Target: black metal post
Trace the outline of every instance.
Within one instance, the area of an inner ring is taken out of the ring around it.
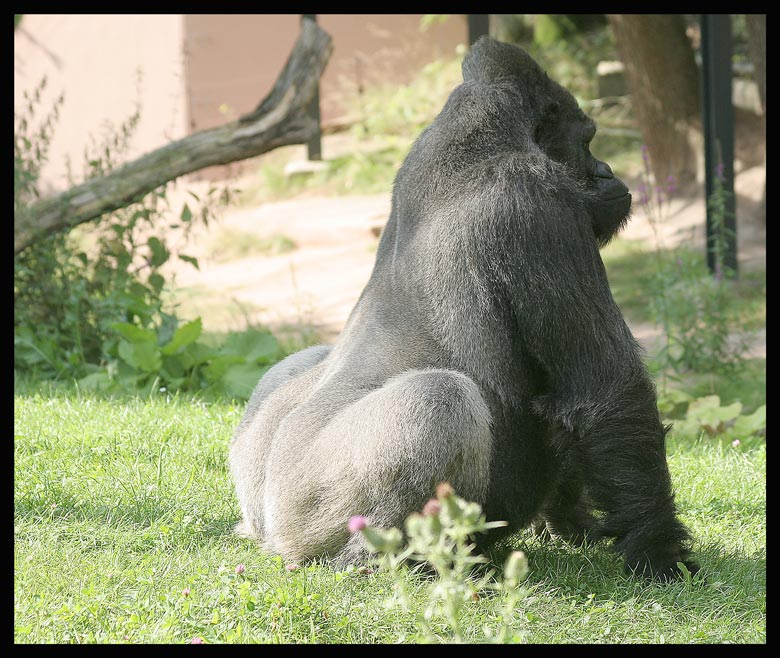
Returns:
[[[316,121],[316,130],[307,143],[308,159],[311,161],[319,161],[322,159],[321,136],[321,123],[319,93],[319,83],[315,87],[314,95],[307,109],[308,115]],[[302,20],[309,19],[316,22],[316,14],[302,14]]]
[[[707,263],[711,272],[716,273],[715,244],[725,245],[722,265],[737,274],[737,246],[734,183],[734,117],[732,101],[732,50],[731,19],[729,14],[719,15],[704,14],[700,16],[702,66],[701,70],[702,112],[705,149],[705,190],[707,202],[706,229]],[[718,227],[709,201],[718,184],[725,195],[725,216]]]
[[[467,14],[468,24],[468,34],[469,46],[473,45],[481,35],[489,35],[489,15],[471,14]]]

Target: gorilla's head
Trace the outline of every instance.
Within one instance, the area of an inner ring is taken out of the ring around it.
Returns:
[[[603,246],[623,227],[629,216],[631,207],[631,194],[621,179],[615,176],[608,164],[594,157],[589,146],[596,132],[596,125],[579,107],[573,96],[559,84],[553,81],[525,51],[515,46],[482,36],[472,47],[464,59],[462,67],[464,82],[497,88],[510,86],[522,100],[522,114],[513,120],[531,122],[530,131],[535,145],[550,159],[565,165],[590,194],[593,229],[599,244]]]

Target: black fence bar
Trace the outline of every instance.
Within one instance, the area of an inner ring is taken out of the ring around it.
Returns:
[[[725,194],[725,216],[720,226],[716,226],[713,210],[707,203],[706,226],[707,263],[711,272],[716,273],[716,260],[714,246],[718,244],[725,245],[722,265],[737,274],[737,245],[734,185],[734,115],[732,101],[732,39],[730,14],[704,14],[700,16],[702,66],[701,70],[702,112],[705,148],[705,186],[706,200],[710,200],[718,184]]]
[[[467,15],[468,23],[468,34],[469,46],[476,42],[478,38],[484,35],[489,35],[489,15],[469,14]]]
[[[307,109],[308,115],[314,119],[316,123],[316,131],[307,142],[308,160],[313,161],[318,161],[322,160],[320,102],[319,97],[319,84],[316,84],[314,94],[311,102]],[[302,14],[302,20],[309,19],[316,22],[316,14]]]

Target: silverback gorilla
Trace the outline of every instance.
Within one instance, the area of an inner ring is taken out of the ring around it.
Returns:
[[[381,238],[372,274],[335,345],[310,347],[279,362],[259,381],[230,445],[230,465],[243,518],[236,530],[292,561],[323,557],[341,565],[364,560],[368,554],[359,533],[349,535],[348,518],[359,513],[378,527],[400,526],[407,515],[422,507],[440,481],[448,481],[460,496],[481,503],[489,519],[507,521],[509,532],[543,520],[550,532],[573,542],[610,537],[630,572],[667,581],[680,575],[679,561],[694,573],[698,567],[689,558],[689,533],[677,518],[665,453],[665,429],[659,418],[655,388],[641,359],[641,352],[612,297],[599,251],[627,221],[632,199],[625,184],[588,151],[596,128],[572,97],[519,48],[483,36],[463,60],[463,83],[453,91],[441,112],[416,141],[395,179],[390,216]]]

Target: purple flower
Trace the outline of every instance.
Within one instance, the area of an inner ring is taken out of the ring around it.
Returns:
[[[299,569],[300,567],[299,565],[294,563],[290,563],[285,566],[285,569],[289,572],[293,572]]]
[[[204,642],[203,638],[199,637],[194,637],[190,642],[190,644],[204,644]]]
[[[676,191],[676,181],[673,175],[669,175],[667,178],[667,185],[666,190],[669,197],[671,197]]]
[[[641,153],[643,161],[645,172],[649,174],[650,171],[649,152],[648,146],[646,144],[642,144],[641,149]]]
[[[733,448],[734,447],[738,447],[741,443],[739,439],[735,439],[732,443]]]
[[[185,598],[189,596],[191,592],[190,588],[185,588],[182,590],[182,594]]]
[[[454,495],[454,490],[452,486],[447,482],[440,482],[436,488],[436,498],[440,500],[447,498]]]
[[[239,575],[244,573],[246,567],[242,564],[238,564],[235,569],[235,573]]]
[[[348,523],[348,529],[350,533],[354,533],[364,530],[368,525],[368,519],[364,516],[360,515],[356,515],[351,517]]]
[[[441,504],[436,498],[432,498],[427,501],[422,510],[422,514],[426,516],[431,516],[436,515],[440,512],[441,508]]]

